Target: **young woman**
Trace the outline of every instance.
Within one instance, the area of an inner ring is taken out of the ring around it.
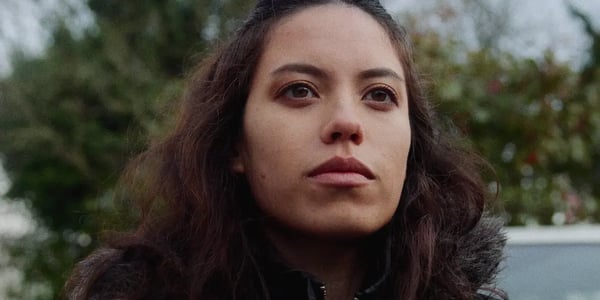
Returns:
[[[249,18],[226,46],[204,61],[190,81],[176,129],[160,143],[153,146],[132,164],[128,176],[133,179],[126,189],[142,210],[138,230],[114,240],[79,264],[65,289],[68,299],[489,299],[481,291],[492,285],[504,242],[499,223],[483,216],[487,190],[480,179],[475,158],[447,142],[422,91],[405,33],[375,0],[264,0],[259,2]]]

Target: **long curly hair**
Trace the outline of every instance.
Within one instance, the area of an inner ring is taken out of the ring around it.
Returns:
[[[231,159],[236,153],[235,146],[241,135],[244,110],[254,72],[261,56],[269,31],[283,18],[308,7],[332,3],[355,6],[369,14],[385,29],[397,52],[405,72],[412,139],[407,165],[407,174],[400,202],[389,226],[393,243],[391,286],[396,299],[432,299],[441,294],[448,299],[472,299],[478,288],[468,276],[447,261],[455,254],[457,241],[474,227],[482,216],[486,197],[486,188],[481,179],[479,160],[472,154],[452,144],[446,133],[442,131],[424,91],[412,58],[411,46],[406,33],[376,0],[259,0],[249,17],[227,43],[217,49],[199,65],[189,78],[176,126],[170,134],[132,161],[124,177],[122,191],[139,209],[139,224],[136,230],[107,241],[111,247],[124,250],[125,255],[141,258],[149,263],[143,265],[136,293],[128,296],[134,298],[152,294],[193,299],[268,299],[268,294],[256,256],[254,237],[247,228],[250,220],[259,214],[244,178],[231,172]],[[88,288],[111,266],[109,260],[88,280]]]

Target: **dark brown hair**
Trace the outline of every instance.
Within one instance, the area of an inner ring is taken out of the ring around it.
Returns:
[[[170,297],[212,299],[261,299],[268,297],[261,275],[261,268],[255,257],[254,237],[246,227],[258,214],[244,178],[231,172],[230,161],[235,154],[235,145],[241,134],[243,113],[253,74],[259,61],[269,30],[281,19],[307,7],[331,3],[356,6],[369,14],[385,29],[396,48],[405,72],[408,93],[412,142],[408,159],[407,175],[399,206],[389,226],[393,240],[392,277],[393,294],[399,299],[430,299],[442,294],[444,299],[471,299],[479,287],[465,274],[447,261],[455,254],[457,240],[471,230],[482,216],[486,194],[473,156],[448,142],[445,134],[437,128],[436,118],[425,97],[412,59],[411,48],[405,31],[395,22],[378,1],[367,0],[260,0],[248,19],[234,35],[229,43],[221,47],[201,63],[189,80],[176,128],[163,140],[153,146],[132,162],[125,177],[123,193],[137,205],[141,213],[139,225],[135,231],[108,241],[111,247],[123,250],[125,256],[138,257],[150,263],[141,265],[139,287],[127,297],[141,298],[155,290]],[[106,261],[84,283],[84,299],[97,280],[114,262]],[[67,286],[67,290],[83,280],[75,275]]]

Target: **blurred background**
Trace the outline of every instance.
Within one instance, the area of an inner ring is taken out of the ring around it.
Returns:
[[[128,219],[113,199],[114,186],[126,162],[171,126],[185,75],[210,49],[215,42],[228,35],[255,2],[248,0],[0,0],[0,299],[53,299],[59,292],[74,263],[98,246],[101,230],[128,228]],[[391,0],[383,2],[408,30],[412,38],[419,67],[430,88],[429,95],[446,121],[455,125],[457,132],[465,136],[464,143],[489,161],[496,174],[486,174],[490,191],[499,195],[489,208],[513,226],[591,224],[600,222],[600,1],[516,0]]]

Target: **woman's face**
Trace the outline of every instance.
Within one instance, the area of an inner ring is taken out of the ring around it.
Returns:
[[[373,233],[390,221],[398,205],[405,177],[407,159],[411,139],[407,96],[403,68],[387,33],[370,15],[355,7],[337,4],[310,7],[283,19],[272,29],[266,41],[264,52],[253,78],[243,120],[243,136],[239,144],[239,156],[234,158],[232,166],[235,172],[245,173],[257,205],[267,217],[268,224],[303,234],[331,239],[344,239],[362,237]]]

